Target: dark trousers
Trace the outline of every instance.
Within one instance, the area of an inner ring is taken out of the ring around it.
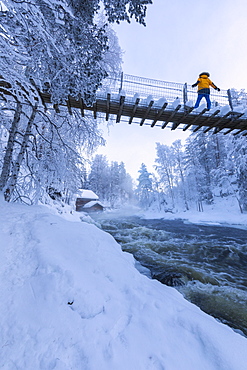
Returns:
[[[196,103],[195,104],[194,108],[198,108],[202,98],[204,97],[206,100],[207,104],[207,108],[210,109],[211,107],[210,94],[200,94],[199,92]]]

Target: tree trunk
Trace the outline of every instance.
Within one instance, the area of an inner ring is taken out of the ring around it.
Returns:
[[[0,177],[0,191],[2,191],[5,187],[9,178],[10,170],[12,159],[14,147],[15,139],[17,134],[18,124],[19,123],[22,111],[22,106],[20,102],[17,102],[17,105],[15,113],[10,131],[6,150],[3,162],[3,165]]]
[[[34,120],[36,115],[37,109],[37,103],[32,109],[32,113],[28,122],[21,146],[20,151],[17,158],[12,170],[11,176],[9,181],[8,186],[5,192],[5,200],[10,201],[12,195],[16,185],[21,165],[24,158],[25,152],[28,146],[28,143],[30,135],[32,131],[32,128]]]

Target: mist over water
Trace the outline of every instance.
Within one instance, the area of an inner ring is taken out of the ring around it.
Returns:
[[[230,326],[247,337],[247,230],[221,226],[209,226],[186,223],[181,220],[147,220],[136,217],[116,217],[102,214],[97,216],[97,220],[101,225],[102,229],[108,232],[120,243],[122,250],[132,253],[137,261],[150,270],[150,277],[154,278],[167,285],[172,286],[181,292],[185,298],[198,306],[204,311]]]

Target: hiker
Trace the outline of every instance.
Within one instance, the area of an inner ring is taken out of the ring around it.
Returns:
[[[200,74],[198,79],[196,83],[191,86],[194,87],[198,86],[198,95],[197,100],[195,104],[194,108],[198,108],[201,100],[204,97],[206,100],[207,104],[207,108],[209,111],[211,107],[210,94],[210,86],[212,86],[215,90],[220,91],[220,90],[209,78],[210,74],[208,72],[204,72]]]

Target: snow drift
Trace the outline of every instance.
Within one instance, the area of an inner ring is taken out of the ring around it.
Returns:
[[[43,206],[31,207],[6,203],[0,201],[0,292],[1,296],[0,311],[1,322],[0,341],[1,354],[0,359],[0,367],[7,370],[17,369],[100,370],[188,370],[245,370],[247,361],[247,339],[217,321],[186,300],[173,288],[165,286],[155,280],[151,280],[137,271],[133,257],[129,254],[122,252],[120,247],[112,237],[92,224],[78,221],[79,217],[71,216],[71,220],[55,215],[53,211]]]

